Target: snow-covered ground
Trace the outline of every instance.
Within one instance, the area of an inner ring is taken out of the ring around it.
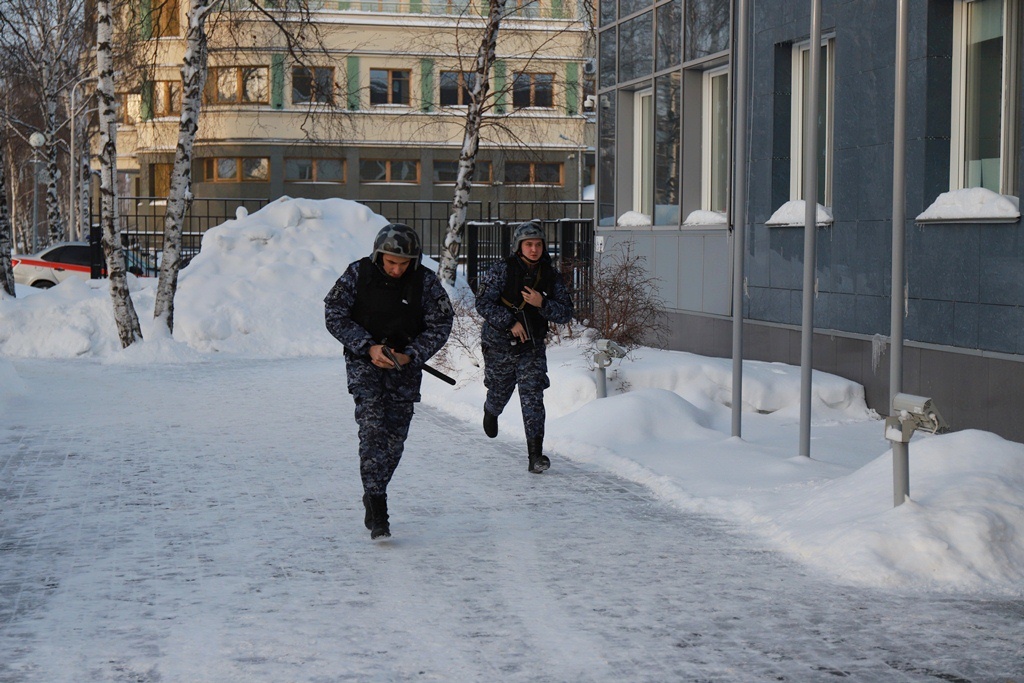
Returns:
[[[366,253],[384,218],[345,200],[283,200],[207,232],[202,251],[181,274],[172,340],[151,321],[155,282],[129,278],[146,340],[120,351],[105,282],[68,281],[45,293],[23,289],[0,305],[0,681],[161,680],[727,680],[824,680],[846,672],[858,680],[1002,680],[1024,672],[1024,446],[978,430],[915,438],[911,446],[911,502],[892,508],[891,454],[879,418],[865,409],[861,387],[835,376],[815,374],[812,458],[797,457],[799,368],[751,361],[744,366],[744,437],[730,437],[731,361],[644,348],[608,369],[609,398],[597,400],[586,338],[564,339],[550,350],[547,442],[554,468],[543,476],[527,474],[521,419],[514,397],[492,442],[478,428],[484,391],[471,328],[456,335],[439,364],[460,380],[455,389],[428,377],[405,457],[392,486],[395,537],[373,544],[362,526],[351,402],[345,394],[340,345],[324,330],[322,299],[345,265]]]

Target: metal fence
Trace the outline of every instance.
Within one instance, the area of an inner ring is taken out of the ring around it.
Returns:
[[[517,223],[529,220],[540,220],[545,230],[550,253],[558,260],[570,286],[578,311],[590,311],[590,265],[593,252],[593,203],[574,201],[523,201],[507,202],[475,201],[467,205],[467,227],[459,260],[466,269],[468,282],[475,287],[479,274],[491,264],[509,254],[512,231]],[[143,273],[155,272],[162,249],[166,199],[157,197],[120,197],[118,218],[124,247],[131,252]],[[424,253],[439,260],[447,230],[452,203],[442,200],[361,200],[362,204],[391,221],[409,224],[422,236]],[[210,228],[236,217],[240,206],[252,213],[264,207],[270,200],[257,198],[194,198],[185,217],[182,234],[182,262],[184,266],[199,251],[203,234]],[[98,225],[100,216],[93,214],[93,225]]]

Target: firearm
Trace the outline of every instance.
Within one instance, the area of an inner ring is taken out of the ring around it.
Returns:
[[[392,363],[394,367],[392,369],[401,371],[402,367],[389,346],[385,338],[381,343],[383,352]],[[451,385],[456,385],[456,380],[428,365],[424,364],[423,370]]]

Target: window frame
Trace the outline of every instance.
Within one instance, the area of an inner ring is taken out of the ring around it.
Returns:
[[[487,160],[477,160],[475,164],[473,184],[488,185],[493,183],[493,165],[491,161]],[[434,185],[454,185],[457,179],[447,180],[441,180],[437,178],[437,173],[439,165],[444,164],[453,164],[457,176],[459,160],[449,160],[443,159],[439,160],[435,159],[433,163],[433,176],[432,180]],[[481,171],[486,168],[486,178],[482,177]]]
[[[551,161],[524,161],[513,160],[505,162],[503,180],[503,184],[509,186],[535,186],[558,187],[564,187],[565,179],[565,166],[563,162]],[[558,167],[559,179],[557,183],[537,182],[537,165],[549,165]],[[510,181],[508,175],[508,167],[514,165],[524,165],[529,167],[529,179],[525,182]]]
[[[790,152],[790,200],[803,200],[803,170],[804,143],[803,122],[805,115],[803,63],[803,53],[809,54],[810,45],[809,41],[793,44],[792,55],[792,85],[790,121],[791,125]],[[824,207],[831,207],[833,199],[834,142],[835,76],[834,64],[835,44],[835,36],[822,36],[821,47],[826,47],[825,58],[820,65],[825,77],[826,92],[825,97],[826,109],[825,114],[825,155],[824,188],[818,187],[819,195],[823,195],[823,201],[819,201]]]
[[[160,80],[152,82],[152,118],[160,118],[180,116],[182,104],[182,86],[180,80]],[[158,108],[158,103],[162,102],[169,105],[167,109]],[[174,91],[176,87],[176,96]]]
[[[286,157],[284,160],[284,182],[293,183],[347,184],[347,159],[342,157],[332,158],[296,157]],[[332,161],[339,162],[341,166],[341,179],[321,179],[319,167],[322,161]],[[304,161],[310,162],[312,174],[312,178],[297,178],[289,177],[289,162],[302,162]]]
[[[270,90],[270,68],[265,65],[235,65],[231,66],[208,66],[206,86],[203,95],[205,104],[214,105],[257,106],[269,104]],[[258,100],[248,100],[244,99],[246,81],[245,76],[247,70],[254,72],[259,70],[264,72],[264,99]],[[226,71],[235,70],[235,98],[231,100],[219,100],[218,76],[221,71]]]
[[[179,0],[154,0],[150,8],[151,38],[172,38],[181,36],[180,5]]]
[[[556,105],[555,98],[555,89],[556,77],[553,72],[537,72],[515,71],[512,77],[512,106],[513,110],[529,109],[539,109],[550,110],[554,109]],[[537,104],[537,77],[545,76],[550,78],[549,89],[550,87],[550,104],[545,105]],[[517,87],[515,86],[521,77],[529,77],[529,103],[521,106],[516,104]]]
[[[335,68],[330,66],[311,66],[293,65],[291,71],[291,104],[316,105],[320,104],[333,105],[335,96]],[[296,84],[297,76],[300,71],[307,71],[309,76],[302,76],[309,79],[309,92],[305,99],[296,99]],[[326,94],[321,91],[319,74],[326,71],[330,88]]]
[[[411,106],[412,70],[408,68],[401,69],[383,68],[378,68],[374,67],[369,70],[370,96],[370,107],[401,106],[406,107]],[[386,89],[387,97],[387,102],[374,102],[374,96],[373,81],[375,72],[385,72],[387,75],[387,85]],[[393,99],[395,82],[405,80],[406,87],[404,91],[407,102],[395,102]],[[395,74],[402,73],[406,74],[405,79],[396,79]]]
[[[359,180],[360,184],[389,184],[412,185],[419,185],[421,178],[421,164],[419,159],[366,158],[360,160],[360,176]],[[381,163],[385,163],[385,178],[368,180],[362,177],[362,164],[368,162]],[[397,180],[393,178],[393,174],[392,165],[395,163],[410,163],[414,164],[415,170],[415,180]]]
[[[731,108],[732,70],[731,63],[702,71],[701,102],[702,113],[701,134],[701,175],[702,181],[700,206],[702,210],[728,213],[731,194],[731,180],[729,172],[731,168],[732,116]],[[725,207],[720,209],[713,207],[715,169],[713,149],[715,139],[713,126],[715,122],[713,103],[714,79],[723,77],[726,79],[726,129],[724,134],[727,151],[725,189]]]
[[[269,182],[271,170],[269,157],[227,156],[220,156],[216,157],[203,157],[205,182],[222,183]],[[266,162],[266,178],[246,177],[244,173],[245,162],[249,160],[258,160]],[[231,160],[235,162],[236,171],[233,177],[221,177],[219,173],[219,164],[220,160]]]
[[[467,106],[472,102],[471,89],[467,77],[471,76],[475,77],[477,72],[456,71],[449,70],[440,72],[438,83],[438,101],[440,106],[449,107],[463,107]],[[445,102],[443,96],[442,82],[446,74],[452,74],[456,75],[457,79],[456,91],[457,95],[455,103]]]
[[[1019,0],[1004,0],[1001,20],[1003,51],[1001,64],[1000,127],[999,193],[1012,195],[1017,193],[1018,174],[1017,161],[1018,130],[1024,113],[1019,103],[1024,72],[1020,72],[1020,43],[1024,38],[1024,28],[1021,16],[1023,3]],[[967,65],[969,12],[978,0],[954,0],[952,71],[951,80],[950,190],[956,190],[974,187],[969,180],[966,134],[967,118],[966,105],[969,73]]]
[[[648,87],[633,92],[633,140],[632,173],[633,188],[632,199],[632,210],[653,217],[654,205],[654,146],[655,127],[654,114],[656,106],[654,88]],[[645,103],[647,108],[645,113]]]

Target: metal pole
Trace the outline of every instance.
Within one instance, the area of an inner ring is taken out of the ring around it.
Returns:
[[[39,252],[38,217],[38,152],[36,148],[33,151],[33,172],[32,176],[33,182],[32,228],[32,242],[33,246],[32,251],[33,254]]]
[[[733,84],[734,118],[733,143],[733,259],[732,306],[733,310],[732,333],[732,436],[740,437],[742,429],[743,330],[743,295],[746,219],[746,130],[747,54],[748,50],[747,9],[747,0],[736,0],[734,22]]]
[[[818,182],[818,160],[817,129],[821,36],[820,0],[812,0],[808,79],[804,89],[806,99],[803,126],[804,145],[803,180],[805,208],[801,346],[801,399],[799,455],[810,457],[810,431],[811,413],[814,292],[816,257],[816,225]]]
[[[909,5],[907,0],[898,0],[897,6],[894,126],[891,288],[890,385],[889,400],[892,415],[896,412],[892,407],[892,399],[902,391],[903,362],[904,283],[905,251],[905,151],[906,129],[906,79],[908,55],[907,37]],[[893,483],[894,507],[903,504],[909,496],[909,443],[893,441]]]

